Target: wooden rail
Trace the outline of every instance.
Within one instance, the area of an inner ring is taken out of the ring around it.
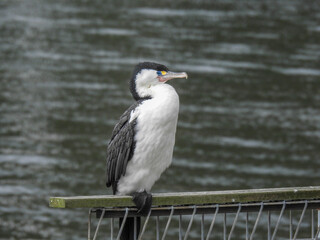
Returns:
[[[320,186],[312,186],[308,187],[301,187],[279,188],[260,189],[240,190],[220,191],[198,192],[165,193],[153,194],[153,206],[169,206],[173,205],[177,206],[182,205],[196,205],[215,204],[238,203],[282,201],[307,200],[320,199]],[[50,197],[50,207],[55,208],[95,208],[104,207],[108,208],[113,207],[133,207],[134,205],[130,196],[120,196],[101,195],[97,196],[86,196],[64,197]]]

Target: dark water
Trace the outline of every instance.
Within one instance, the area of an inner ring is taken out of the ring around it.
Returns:
[[[127,83],[134,65],[141,61],[150,60],[166,64],[172,70],[189,72],[189,79],[172,82],[180,96],[181,104],[173,164],[155,185],[152,192],[194,191],[319,185],[320,118],[320,1],[194,1],[140,1],[136,3],[125,1],[0,1],[0,116],[0,239],[86,239],[86,210],[57,210],[48,208],[48,196],[90,195],[111,193],[104,186],[105,151],[107,142],[114,125],[121,114],[132,102]],[[199,236],[195,229],[192,234],[196,240]]]

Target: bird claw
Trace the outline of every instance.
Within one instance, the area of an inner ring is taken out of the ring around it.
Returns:
[[[152,204],[152,195],[144,190],[143,192],[136,192],[132,195],[132,199],[136,206],[138,210],[137,214],[138,213],[142,215],[147,215],[149,212],[151,208]]]

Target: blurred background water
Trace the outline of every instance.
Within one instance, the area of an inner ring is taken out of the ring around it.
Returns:
[[[170,82],[179,93],[181,104],[173,163],[153,188],[153,192],[196,191],[319,185],[320,121],[320,1],[181,1],[33,1],[19,1],[5,0],[0,2],[0,138],[0,239],[86,239],[86,211],[48,209],[48,196],[57,196],[111,194],[110,190],[105,188],[105,156],[106,146],[114,126],[121,114],[133,101],[128,89],[128,81],[135,64],[141,61],[151,60],[165,64],[173,71],[188,71],[189,79]],[[195,229],[191,237],[198,238]]]

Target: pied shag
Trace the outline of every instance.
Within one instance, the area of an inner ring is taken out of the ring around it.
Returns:
[[[148,214],[152,203],[152,197],[150,193],[151,188],[167,167],[171,164],[173,151],[175,140],[175,135],[179,109],[179,98],[174,88],[170,85],[166,84],[167,81],[176,78],[187,78],[186,72],[171,72],[165,65],[149,62],[144,62],[138,64],[135,68],[130,83],[130,90],[136,102],[125,111],[116,125],[113,131],[107,150],[107,179],[106,183],[107,187],[112,186],[113,194],[118,195],[131,195],[136,206],[141,214]],[[121,239],[133,239],[133,219],[128,218],[122,233]],[[138,228],[140,228],[140,219],[138,219]],[[120,218],[120,225],[122,221]]]

